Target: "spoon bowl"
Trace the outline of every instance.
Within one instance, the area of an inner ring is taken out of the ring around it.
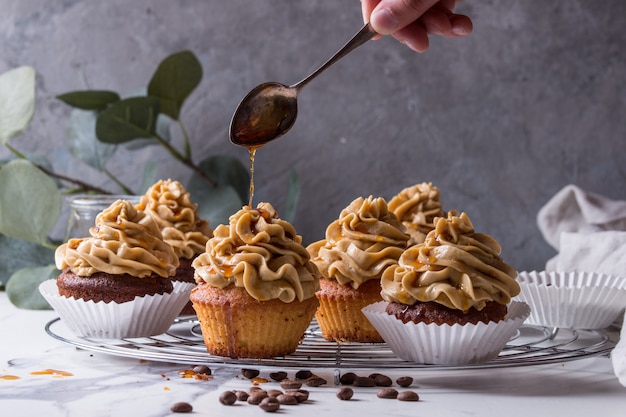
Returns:
[[[257,148],[283,135],[291,129],[296,119],[298,110],[297,103],[297,97],[300,90],[318,75],[337,61],[378,34],[371,27],[368,23],[363,26],[359,32],[327,61],[320,67],[301,81],[291,86],[287,86],[276,82],[268,82],[258,85],[245,96],[236,109],[231,121],[229,135],[232,143],[249,148]]]

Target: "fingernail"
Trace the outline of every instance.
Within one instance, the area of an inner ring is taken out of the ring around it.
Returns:
[[[388,34],[394,32],[397,28],[399,22],[396,16],[388,9],[382,9],[374,12],[371,17],[370,21],[375,30],[379,33],[384,34]]]

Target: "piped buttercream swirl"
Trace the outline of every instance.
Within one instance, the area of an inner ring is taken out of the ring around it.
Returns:
[[[319,288],[319,270],[310,260],[310,256],[302,244],[302,240],[291,223],[279,218],[273,206],[268,203],[259,203],[256,209],[246,206],[230,217],[228,225],[220,225],[215,228],[213,237],[207,241],[206,250],[191,263],[195,270],[196,283],[204,282],[221,289],[231,285],[245,288],[249,295],[260,301],[279,299],[284,302],[300,301],[312,297]]]
[[[136,277],[144,277],[154,275],[164,277],[173,276],[180,261],[171,246],[163,241],[160,229],[152,218],[141,210],[137,210],[130,201],[118,200],[97,215],[94,226],[89,229],[90,237],[71,239],[66,243],[59,246],[55,252],[55,262],[58,269],[70,268],[73,273],[79,276],[86,277],[90,276],[97,272],[102,272],[115,275],[127,274]]]
[[[435,229],[428,234],[424,243],[409,247],[400,258],[398,264],[386,270],[381,280],[383,300],[411,305],[417,302],[437,302],[448,307],[465,311],[472,307],[481,310],[489,300],[506,305],[521,290],[516,280],[517,272],[500,258],[501,248],[497,241],[488,235],[474,232],[474,228],[468,216],[464,212],[457,216],[449,212],[448,216],[435,219]]]

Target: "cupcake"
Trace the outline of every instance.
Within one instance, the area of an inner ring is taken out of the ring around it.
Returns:
[[[191,293],[190,298],[197,313],[206,347],[210,354],[233,358],[269,358],[291,354],[296,350],[317,309],[318,303],[315,294],[319,287],[319,271],[311,261],[308,253],[302,244],[302,239],[290,223],[279,218],[271,203],[260,203],[255,210],[247,205],[229,218],[229,225],[219,225],[214,231],[214,236],[206,242],[206,251],[195,259],[192,264],[197,284]]]
[[[207,221],[200,218],[197,212],[197,205],[191,202],[190,195],[180,182],[168,179],[167,181],[160,180],[148,189],[141,199],[136,208],[145,212],[151,216],[160,228],[164,241],[172,246],[179,261],[179,265],[172,280],[186,282],[195,284],[194,271],[191,265],[193,259],[203,252],[207,241],[213,233]],[[180,314],[196,314],[190,302],[183,309]]]
[[[409,236],[408,247],[423,242],[430,231],[434,229],[434,218],[445,217],[440,200],[440,196],[439,189],[430,183],[423,182],[403,189],[389,201],[388,206],[389,210],[395,214]]]
[[[447,364],[478,363],[492,359],[497,355],[531,311],[526,304],[510,300],[520,292],[520,287],[516,280],[517,272],[500,257],[501,247],[491,236],[475,232],[471,221],[464,212],[457,216],[452,214],[434,220],[435,229],[428,234],[424,242],[409,248],[403,253],[397,264],[385,270],[381,279],[383,303],[368,307],[365,312],[393,351],[401,358],[422,363]]]
[[[97,215],[94,226],[90,230],[90,237],[72,239],[58,247],[55,253],[55,265],[62,271],[55,280],[51,280],[41,287],[42,293],[63,319],[78,335],[105,338],[135,337],[159,334],[167,330],[187,300],[192,284],[174,286],[171,279],[178,265],[178,259],[171,246],[163,241],[160,230],[152,218],[142,211],[136,209],[130,201],[118,200]]]
[[[309,245],[307,249],[311,255],[311,259],[318,267],[322,276],[320,280],[320,290],[315,294],[320,302],[316,317],[324,339],[331,340],[357,342],[383,342],[382,338],[361,311],[363,307],[382,300],[380,294],[381,289],[380,280],[385,269],[395,264],[406,247],[409,236],[403,232],[395,215],[389,211],[386,201],[382,198],[369,197],[355,199],[348,207],[341,211],[339,218],[327,227],[324,239]]]

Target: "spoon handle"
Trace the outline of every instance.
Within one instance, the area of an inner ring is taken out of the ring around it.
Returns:
[[[373,30],[368,21],[360,30],[360,31],[329,59],[315,71],[297,83],[291,86],[297,90],[301,89],[321,73],[346,55],[373,38],[377,33]]]

